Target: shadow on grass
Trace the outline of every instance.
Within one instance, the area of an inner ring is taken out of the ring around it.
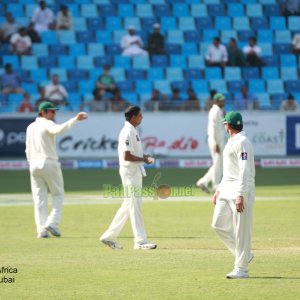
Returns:
[[[280,279],[289,280],[300,280],[300,277],[289,277],[273,276],[252,276],[247,279],[277,279],[282,280]]]

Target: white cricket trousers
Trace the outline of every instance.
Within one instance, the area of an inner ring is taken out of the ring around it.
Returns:
[[[219,184],[220,183],[222,178],[223,164],[223,153],[224,145],[219,145],[220,149],[220,153],[216,153],[215,150],[215,142],[208,139],[208,144],[210,152],[212,159],[212,164],[208,171],[207,172],[198,182],[198,184],[203,184],[207,187],[211,181],[213,189],[216,189]]]
[[[254,188],[244,199],[245,210],[241,213],[236,212],[235,199],[223,199],[221,198],[217,199],[213,217],[212,226],[226,246],[235,257],[234,269],[246,272],[248,271],[248,262],[250,257],[253,219],[253,209],[255,193]]]
[[[123,202],[121,206],[117,212],[111,224],[108,229],[100,238],[101,239],[115,240],[119,235],[125,224],[128,218],[130,217],[131,224],[134,237],[134,243],[136,244],[145,242],[147,240],[147,236],[144,227],[144,223],[142,213],[142,199],[141,195],[142,191],[142,174],[139,168],[135,173],[130,172],[124,168],[120,168],[120,174],[124,191],[124,198]]]
[[[31,187],[34,203],[34,209],[35,221],[38,233],[45,231],[45,227],[50,226],[48,225],[58,226],[60,223],[62,211],[62,206],[64,198],[64,185],[62,173],[60,164],[58,161],[50,160],[42,161],[30,162]],[[48,217],[48,191],[50,191],[52,198],[52,209]]]

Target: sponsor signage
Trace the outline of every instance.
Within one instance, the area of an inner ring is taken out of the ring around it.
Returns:
[[[292,155],[299,155],[300,153],[300,116],[295,116],[289,115],[291,116],[287,116],[287,121],[286,119],[287,125],[287,142],[286,146],[287,150],[287,154]]]

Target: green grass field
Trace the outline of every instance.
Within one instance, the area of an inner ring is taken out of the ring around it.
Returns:
[[[250,266],[250,278],[245,280],[227,280],[224,275],[232,270],[233,258],[210,227],[213,208],[206,195],[194,188],[192,201],[165,201],[145,199],[144,208],[144,217],[149,240],[158,243],[158,249],[153,251],[134,251],[130,222],[126,225],[118,241],[125,247],[123,251],[115,251],[101,244],[98,239],[101,233],[106,229],[119,206],[116,202],[100,205],[65,205],[61,227],[63,237],[40,240],[36,239],[32,205],[13,205],[15,200],[24,199],[31,200],[28,171],[0,171],[0,268],[9,266],[18,268],[14,283],[0,283],[0,299],[127,299],[298,299],[300,294],[300,229],[299,222],[300,200],[300,169],[257,169],[257,200],[255,206],[253,241],[254,260]],[[119,185],[118,170],[85,170],[83,171],[64,171],[66,195],[66,202],[74,196],[80,196],[83,200],[99,196],[99,204],[102,202],[100,195],[103,184]],[[162,174],[159,182],[178,187],[193,185],[205,170],[161,170]],[[157,170],[149,170],[144,186],[151,185]],[[6,206],[2,205],[9,196],[13,199]],[[3,276],[8,274],[0,274],[0,281]]]

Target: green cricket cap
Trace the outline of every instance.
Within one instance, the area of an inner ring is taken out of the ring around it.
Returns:
[[[214,101],[221,101],[225,100],[225,96],[224,95],[220,93],[216,93],[213,98]]]
[[[243,125],[242,115],[239,112],[235,111],[231,111],[226,114],[224,119],[223,122],[232,125],[236,126],[237,125]]]
[[[54,104],[48,101],[45,101],[40,104],[38,109],[39,111],[40,112],[48,110],[59,110],[59,108],[55,107]]]

